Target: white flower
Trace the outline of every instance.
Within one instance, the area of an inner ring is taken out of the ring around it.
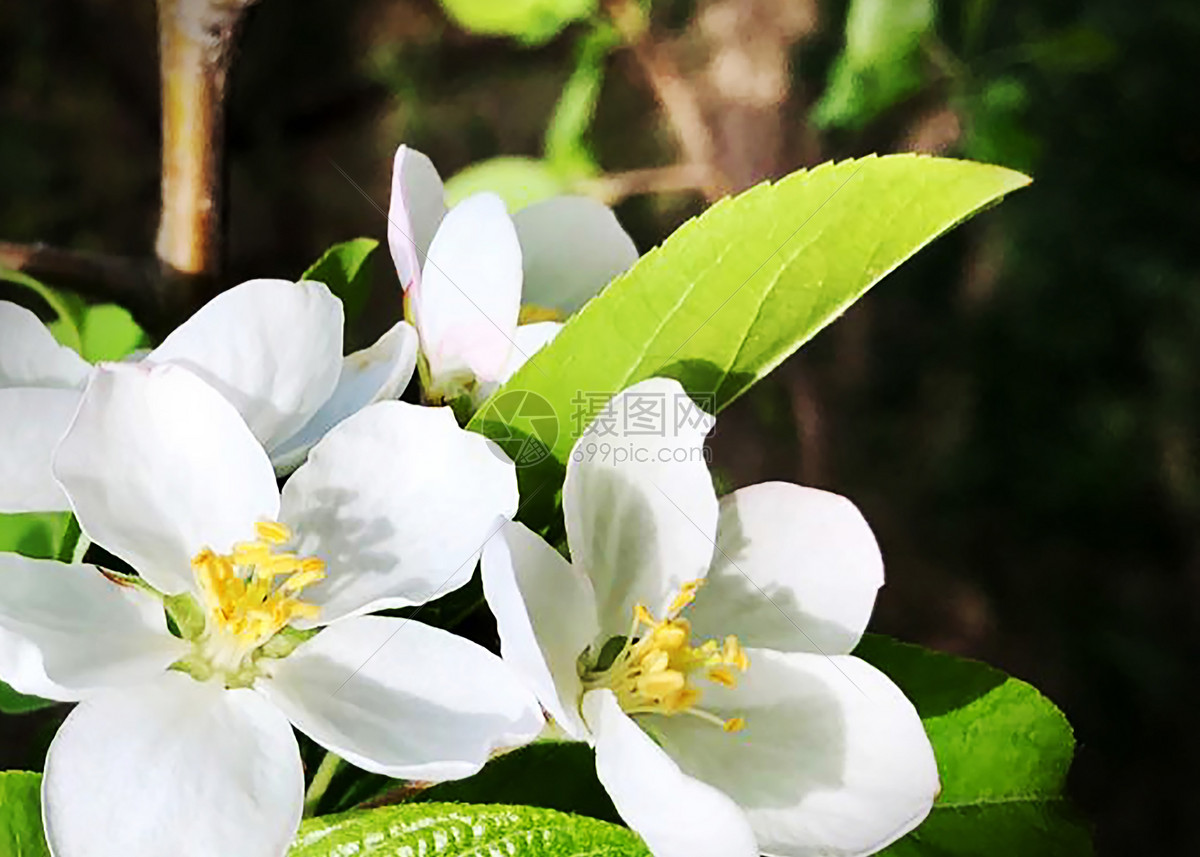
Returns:
[[[446,211],[442,181],[426,155],[402,145],[395,154],[388,227],[389,246],[403,287],[408,313],[419,333],[423,358],[422,377],[430,401],[444,401],[468,394],[478,404],[556,334],[564,320],[637,259],[637,249],[607,206],[584,196],[561,196],[535,204],[509,216],[503,201],[496,194],[479,192]]]
[[[282,475],[298,466],[314,443],[342,419],[373,402],[398,396],[407,385],[415,368],[417,337],[409,324],[400,321],[370,347],[343,357],[343,312],[341,302],[323,283],[252,279],[215,297],[142,359],[147,365],[174,364],[187,367],[220,391],[237,408]],[[33,313],[10,302],[0,302],[0,512],[67,511],[66,498],[50,474],[51,453],[68,426],[92,367],[70,349],[60,346]]]
[[[160,598],[138,586],[116,584],[92,567],[0,554],[0,627],[39,657],[0,658],[0,667],[20,670],[22,661],[81,699],[55,737],[46,763],[42,806],[48,839],[56,857],[92,854],[269,857],[284,854],[300,817],[304,779],[292,725],[339,756],[367,770],[405,779],[436,780],[464,777],[478,770],[494,749],[530,740],[543,726],[538,702],[509,667],[478,645],[418,621],[362,615],[386,607],[419,605],[468,581],[483,541],[518,504],[514,469],[482,437],[459,430],[449,411],[392,402],[375,404],[344,420],[321,440],[280,492],[268,456],[227,399],[178,366],[102,365],[93,372],[77,415],[55,454],[53,466],[87,536],[138,571],[144,582],[173,598],[181,636],[170,634]],[[3,674],[0,678],[21,688],[23,675]],[[180,597],[192,599],[193,612],[178,609]]]
[[[569,462],[562,495],[571,563],[529,530],[512,522],[483,551],[485,595],[498,620],[503,657],[525,674],[546,709],[568,736],[594,745],[598,775],[625,821],[643,836],[656,857],[731,857],[869,854],[920,824],[939,789],[934,756],[918,715],[899,689],[877,669],[850,655],[865,626],[884,575],[879,551],[867,524],[852,504],[837,495],[784,483],[767,483],[739,490],[718,502],[701,452],[711,418],[687,422],[676,432],[672,409],[692,403],[675,381],[651,379],[619,395],[601,416],[606,430],[580,438]],[[646,401],[665,403],[666,424],[642,421]]]

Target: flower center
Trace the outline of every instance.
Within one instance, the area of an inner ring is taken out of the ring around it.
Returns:
[[[703,690],[694,683],[701,678],[725,687],[736,687],[739,674],[749,669],[749,658],[735,635],[727,636],[722,643],[711,639],[692,646],[690,623],[679,616],[693,600],[704,580],[695,580],[685,584],[671,603],[664,618],[660,621],[642,604],[635,605],[631,630],[608,665],[605,654],[611,647],[606,644],[597,664],[583,672],[585,690],[603,687],[613,690],[622,709],[629,715],[655,713],[669,716],[684,714],[700,717],[730,732],[740,731],[746,723],[742,717],[723,718],[697,707]]]
[[[256,540],[236,544],[230,554],[217,554],[205,547],[192,560],[191,565],[201,592],[206,621],[204,633],[199,642],[204,655],[213,668],[227,674],[239,671],[245,664],[247,657],[270,640],[296,618],[314,619],[320,612],[317,606],[298,599],[301,590],[325,578],[325,563],[317,557],[300,557],[281,548],[293,538],[290,529],[277,521],[262,521],[255,524]]]

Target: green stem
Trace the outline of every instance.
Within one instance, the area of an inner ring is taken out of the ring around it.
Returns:
[[[330,751],[325,756],[314,775],[305,796],[303,814],[305,818],[311,817],[315,814],[318,807],[342,762],[340,758]]]

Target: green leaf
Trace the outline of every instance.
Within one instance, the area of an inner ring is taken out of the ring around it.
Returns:
[[[85,307],[80,316],[78,326],[81,339],[81,356],[90,362],[111,361],[121,360],[137,349],[149,343],[146,335],[127,310],[111,303]]]
[[[82,342],[75,312],[73,312],[69,298],[35,279],[21,272],[0,267],[0,279],[33,290],[55,313],[58,320],[58,329],[51,328],[59,342],[77,351],[82,353]]]
[[[20,693],[4,683],[0,681],[0,714],[11,715],[23,714],[47,708],[57,704],[53,701]]]
[[[515,804],[578,813],[603,820],[619,822],[620,818],[596,774],[594,751],[584,743],[569,741],[539,741],[492,759],[480,772],[469,778],[437,784],[424,791],[417,799],[423,801]]]
[[[503,156],[479,162],[467,167],[450,178],[444,186],[448,204],[453,205],[473,194],[490,190],[502,197],[511,212],[563,193],[567,190],[567,186],[557,172],[545,161],[525,157]]]
[[[936,754],[942,788],[930,817],[914,832],[884,852],[895,857],[990,857],[1091,854],[1088,832],[1071,814],[1062,793],[1074,748],[1073,733],[1063,713],[1032,686],[983,664],[869,634],[854,653],[886,672],[916,705]]]
[[[574,440],[610,395],[655,375],[673,377],[710,409],[722,409],[775,367],[908,257],[962,220],[1029,181],[1026,176],[1001,168],[958,160],[898,155],[831,163],[758,186],[734,198],[723,200],[678,230],[570,319],[557,337],[509,380],[491,401],[511,391],[528,391],[548,402],[559,423],[550,456],[519,469],[525,511],[522,518],[538,529],[554,519],[553,503]],[[518,413],[511,418],[485,403],[469,426],[505,445],[530,434]]]
[[[347,320],[356,318],[364,307],[369,294],[370,284],[369,270],[365,266],[366,261],[379,244],[378,240],[367,238],[358,238],[333,245],[312,265],[301,275],[301,279],[324,283],[343,303]]]
[[[49,857],[50,853],[44,838],[41,816],[40,791],[41,775],[34,773],[9,771],[0,773],[0,855],[7,857]]]
[[[441,0],[442,5],[450,17],[463,28],[478,34],[511,36],[527,44],[541,43],[550,39],[570,23],[593,14],[598,6],[597,0],[493,0]]]
[[[349,853],[361,857],[435,853],[442,857],[473,857],[484,854],[504,854],[513,857],[648,857],[649,853],[635,833],[598,820],[522,806],[512,806],[426,803],[393,806],[305,820],[290,851],[290,857],[332,857]]]
[[[920,49],[922,39],[933,30],[935,15],[934,0],[852,0],[847,16],[845,49],[835,62],[828,86],[814,110],[814,120],[822,128],[842,127],[859,128],[879,113],[922,86],[924,78]]]

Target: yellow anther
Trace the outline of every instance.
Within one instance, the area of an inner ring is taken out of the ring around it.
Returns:
[[[731,733],[739,732],[745,728],[745,719],[741,717],[733,717],[724,721],[723,726],[724,731]]]
[[[518,323],[523,325],[532,323],[548,321],[565,321],[566,317],[560,310],[529,304],[520,307]]]
[[[303,589],[325,578],[325,563],[317,557],[302,557],[277,549],[292,539],[292,533],[285,525],[272,521],[260,521],[255,526],[257,541],[236,543],[229,555],[218,555],[206,547],[193,558],[192,565],[210,617],[208,637],[223,641],[221,651],[237,660],[252,652],[297,618],[314,619],[319,613],[317,606],[298,601],[296,597]]]
[[[728,688],[735,688],[737,684],[737,678],[733,671],[726,666],[723,665],[710,668],[705,675],[709,680]]]
[[[695,580],[684,584],[669,605],[665,618],[659,621],[642,603],[634,606],[632,627],[623,647],[606,669],[583,674],[586,688],[605,687],[614,691],[623,710],[630,714],[692,715],[729,731],[735,731],[744,725],[741,718],[725,719],[697,707],[702,691],[692,683],[701,677],[719,686],[733,688],[737,686],[738,674],[748,668],[749,660],[736,637],[731,635],[721,641],[710,639],[691,646],[691,625],[679,615],[694,600],[703,580]]]
[[[292,534],[289,528],[284,524],[273,521],[260,521],[255,524],[255,530],[259,540],[275,545],[280,545],[291,540]]]

